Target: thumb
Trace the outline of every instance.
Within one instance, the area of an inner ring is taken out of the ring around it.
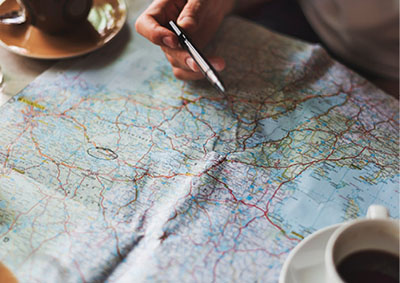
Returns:
[[[183,8],[177,20],[178,25],[182,27],[185,31],[192,32],[196,30],[199,28],[203,19],[206,14],[206,1],[200,0],[188,0],[188,1]]]

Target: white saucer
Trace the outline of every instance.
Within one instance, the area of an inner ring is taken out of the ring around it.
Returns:
[[[325,282],[325,265],[324,256],[325,248],[329,238],[338,227],[343,224],[336,224],[317,231],[307,237],[291,251],[282,268],[280,274],[279,283],[318,283]]]
[[[76,57],[96,50],[104,45],[116,36],[122,28],[127,18],[127,9],[125,0],[93,0],[93,5],[91,9],[87,20],[80,25],[79,28],[72,31],[56,35],[48,34],[27,23],[19,25],[8,25],[0,24],[0,45],[13,52],[20,55],[32,58],[45,59],[56,59]],[[20,9],[16,0],[0,0],[0,14],[4,14],[11,11]]]

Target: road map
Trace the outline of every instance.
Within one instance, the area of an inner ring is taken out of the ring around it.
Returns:
[[[131,35],[129,43],[116,55],[113,44],[64,68],[62,62],[43,74],[0,109],[0,260],[23,282],[277,282],[281,268],[290,251],[308,235],[326,226],[364,216],[370,204],[381,204],[387,207],[392,217],[399,218],[399,107],[397,101],[331,58],[321,47],[277,34],[239,18],[228,18],[209,49],[226,58],[227,68],[221,75],[228,90],[225,96],[220,94],[205,81],[191,83],[175,80],[168,62],[160,50],[128,28]]]

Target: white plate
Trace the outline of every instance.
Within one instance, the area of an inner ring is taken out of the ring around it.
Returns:
[[[318,283],[325,282],[325,265],[324,256],[325,248],[329,238],[333,233],[341,224],[334,224],[336,225],[329,226],[323,229],[319,230],[307,237],[291,251],[282,268],[280,274],[279,283]]]

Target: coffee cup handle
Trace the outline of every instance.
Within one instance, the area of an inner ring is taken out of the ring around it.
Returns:
[[[0,17],[0,24],[10,25],[21,24],[25,23],[27,20],[26,8],[25,7],[21,2],[17,0],[17,2],[20,7],[20,9],[18,10],[13,10],[4,14],[1,14]]]
[[[389,218],[389,214],[387,208],[381,205],[370,205],[367,211],[367,218],[370,219],[387,219]]]

